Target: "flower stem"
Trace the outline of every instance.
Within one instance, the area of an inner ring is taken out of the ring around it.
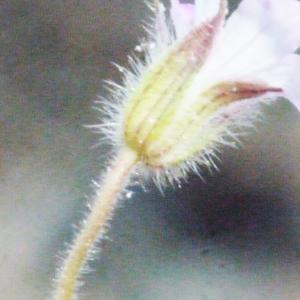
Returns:
[[[57,277],[53,300],[73,300],[75,297],[81,270],[84,266],[94,246],[96,241],[102,239],[109,221],[113,214],[114,209],[117,205],[120,194],[127,184],[129,180],[129,176],[137,161],[137,155],[127,148],[120,151],[112,165],[107,171],[103,179],[101,186],[96,194],[96,198],[90,213],[85,222],[83,222],[81,230],[75,238],[68,254]]]

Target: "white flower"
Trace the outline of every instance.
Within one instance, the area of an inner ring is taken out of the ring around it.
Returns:
[[[260,113],[259,107],[261,103],[270,103],[274,100],[284,97],[300,108],[300,58],[295,52],[300,44],[300,2],[295,0],[244,0],[226,21],[227,1],[221,0],[195,0],[194,4],[182,3],[178,0],[171,0],[170,20],[166,16],[164,7],[158,0],[154,6],[155,16],[147,42],[136,49],[145,51],[145,62],[132,60],[133,72],[125,71],[125,87],[119,87],[115,95],[121,102],[116,108],[110,124],[115,124],[115,128],[110,128],[109,133],[116,145],[133,149],[139,161],[148,166],[158,174],[163,170],[170,180],[180,178],[190,169],[198,172],[198,165],[214,166],[214,158],[220,145],[226,144],[234,146],[239,129],[251,126]]]
[[[113,139],[117,154],[98,188],[91,212],[74,241],[57,277],[57,285],[54,295],[55,300],[74,300],[80,274],[97,240],[103,238],[105,230],[120,196],[137,164],[146,166],[158,174],[157,183],[162,185],[160,173],[164,173],[169,181],[178,180],[190,170],[198,171],[198,165],[214,166],[214,159],[219,145],[228,144],[232,146],[238,130],[252,125],[259,113],[259,104],[269,103],[283,96],[300,108],[299,56],[294,53],[300,44],[300,3],[295,0],[243,0],[237,10],[226,20],[227,0],[195,0],[195,4],[184,4],[177,0],[171,0],[170,20],[166,17],[163,5],[156,0],[155,5],[155,16],[148,40],[136,49],[145,51],[145,63],[137,60],[132,61],[133,72],[124,71],[125,79],[124,86],[112,85],[113,97],[112,102],[108,102],[110,119],[98,128],[106,131],[108,137]]]

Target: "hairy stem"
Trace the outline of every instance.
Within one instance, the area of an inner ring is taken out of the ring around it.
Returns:
[[[118,155],[112,165],[108,170],[96,195],[96,198],[90,213],[77,236],[76,236],[68,254],[58,275],[53,300],[71,300],[75,299],[76,291],[80,274],[96,241],[101,239],[103,236],[108,223],[112,216],[121,192],[125,187],[129,180],[129,176],[132,169],[135,165],[137,161],[136,154],[128,149],[123,149]]]

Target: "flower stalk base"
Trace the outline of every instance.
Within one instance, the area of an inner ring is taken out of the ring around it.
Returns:
[[[56,280],[56,288],[53,299],[56,300],[71,300],[75,299],[80,274],[89,257],[91,254],[96,242],[102,239],[104,235],[109,222],[112,217],[114,210],[117,205],[121,193],[128,183],[130,174],[136,163],[136,155],[128,149],[123,149],[117,156],[112,166],[108,169],[104,178],[103,179],[100,190],[96,194],[96,198],[92,207],[90,214],[82,225],[82,229],[75,238]]]

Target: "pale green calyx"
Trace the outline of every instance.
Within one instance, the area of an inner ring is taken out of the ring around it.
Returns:
[[[181,163],[192,159],[198,154],[210,148],[219,140],[227,125],[226,114],[219,121],[209,122],[215,117],[216,113],[228,105],[238,100],[256,97],[268,92],[277,92],[282,90],[262,85],[237,81],[221,82],[207,79],[199,80],[199,76],[212,49],[219,29],[223,26],[226,10],[225,2],[221,2],[218,14],[192,31],[172,48],[157,62],[151,66],[143,76],[138,86],[127,103],[123,125],[125,143],[136,152],[140,160],[147,165],[155,168],[162,169],[180,165]]]

